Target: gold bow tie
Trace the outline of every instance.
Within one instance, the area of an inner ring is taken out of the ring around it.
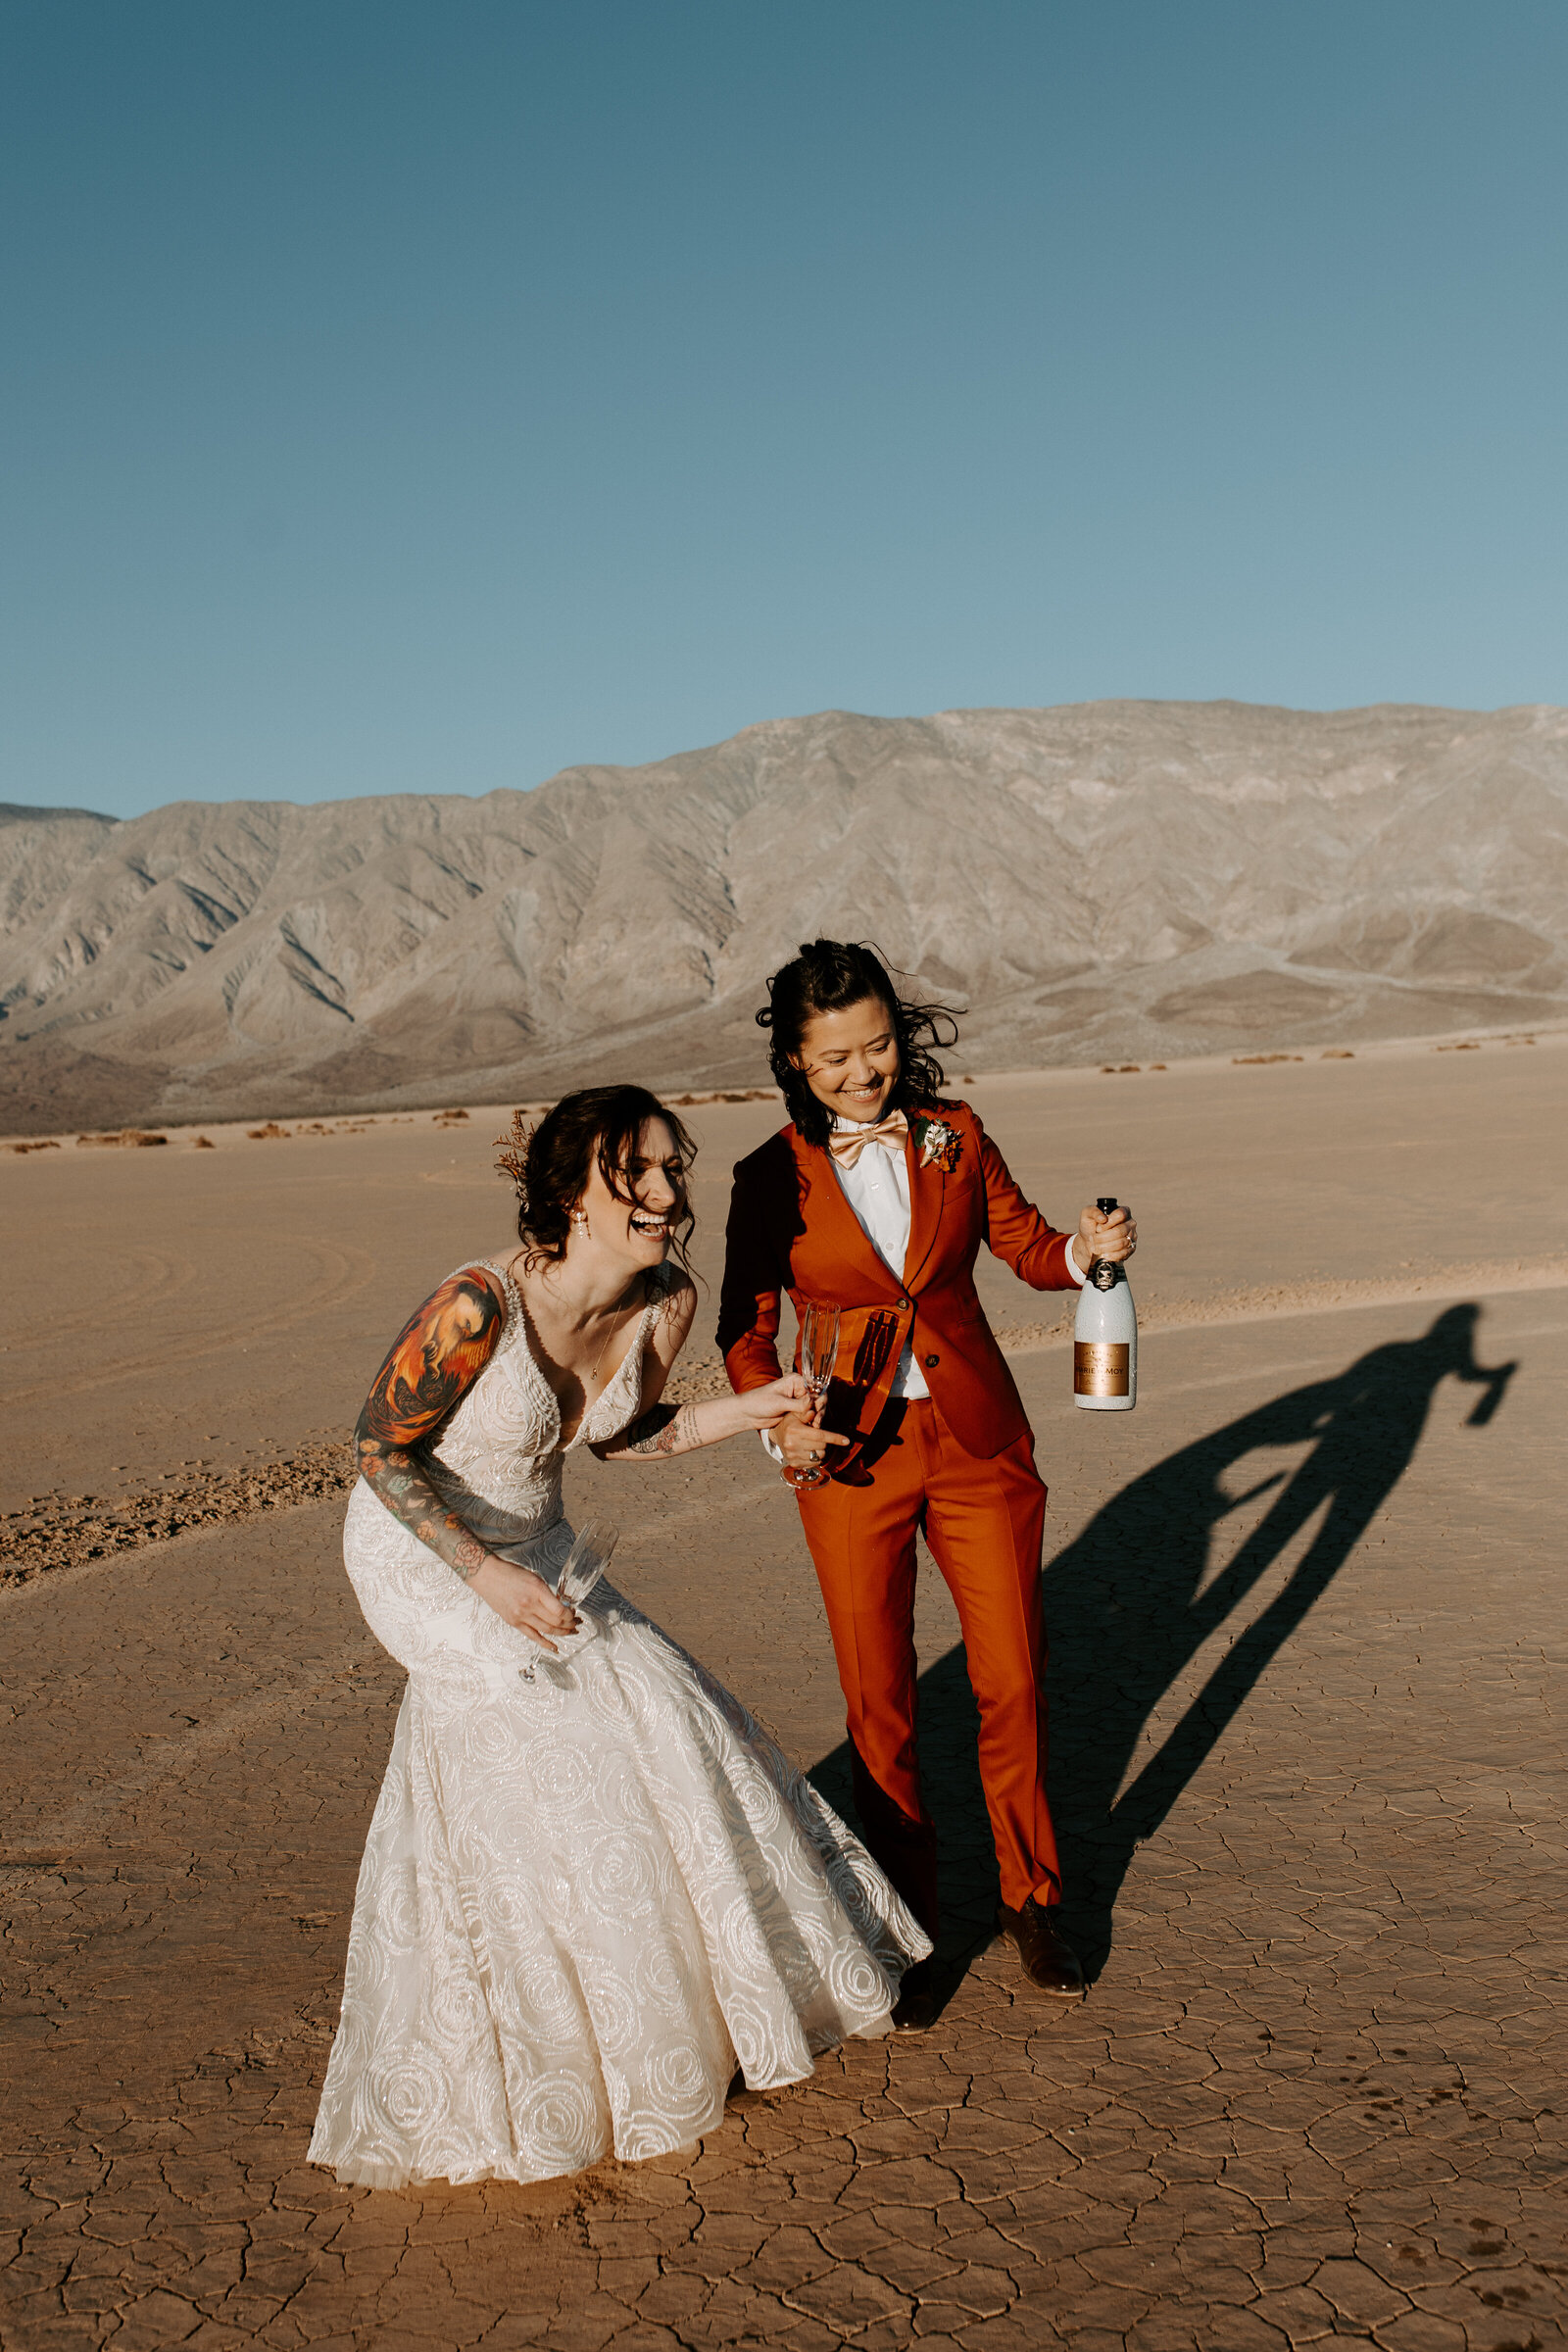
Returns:
[[[846,1167],[853,1168],[866,1146],[874,1143],[893,1152],[902,1152],[908,1132],[907,1119],[902,1111],[896,1110],[877,1122],[857,1125],[836,1131],[829,1137],[829,1149],[835,1160]]]

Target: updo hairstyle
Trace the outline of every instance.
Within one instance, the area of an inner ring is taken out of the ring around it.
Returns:
[[[948,1006],[904,1000],[900,995],[876,949],[868,944],[820,939],[801,945],[797,956],[766,980],[769,1004],[755,1014],[758,1025],[770,1033],[769,1061],[791,1118],[805,1142],[825,1147],[832,1129],[832,1114],[811,1091],[805,1074],[796,1065],[809,1021],[818,1013],[842,1010],[867,1000],[878,1000],[887,1007],[899,1052],[900,1071],[888,1103],[906,1112],[935,1103],[944,1083],[944,1071],[929,1047],[949,1048],[957,1040],[957,1018]]]
[[[686,1178],[695,1157],[695,1144],[680,1119],[647,1089],[627,1084],[588,1088],[566,1095],[531,1128],[520,1110],[514,1111],[511,1133],[499,1139],[498,1166],[510,1175],[518,1195],[517,1231],[529,1263],[561,1260],[565,1253],[571,1212],[582,1200],[594,1161],[614,1199],[632,1206],[635,1198],[625,1174],[626,1162],[636,1154],[642,1131],[650,1120],[662,1119],[673,1138],[681,1168],[671,1180],[676,1197],[671,1212],[671,1250],[689,1273],[688,1244],[695,1224]]]

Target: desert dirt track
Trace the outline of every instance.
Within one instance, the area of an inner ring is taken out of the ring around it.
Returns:
[[[529,2189],[346,2190],[303,2161],[337,1998],[353,1884],[403,1677],[364,1630],[336,1553],[341,1496],[231,1511],[185,1534],[36,1573],[0,1596],[4,1686],[5,2138],[3,2345],[671,2346],[1266,2347],[1348,2337],[1398,2352],[1496,2352],[1567,2341],[1561,1388],[1568,1365],[1568,1215],[1559,1177],[1568,1053],[1358,1050],[1354,1059],[987,1080],[964,1089],[1048,1214],[1111,1189],[1140,1213],[1141,1404],[1130,1417],[1073,1411],[1056,1298],[1037,1298],[993,1265],[981,1283],[994,1322],[1021,1331],[1015,1363],[1049,1480],[1054,1788],[1093,1997],[1065,2016],[1026,1994],[1007,1947],[988,1947],[994,1881],[954,1617],[934,1572],[921,1585],[925,1764],[945,1845],[951,1999],[932,2034],[852,2047],[792,2092],[741,2097],[697,2155]],[[489,1174],[491,1117],[275,1137],[0,1158],[16,1281],[5,1301],[5,1511],[13,1531],[211,1480],[329,1449],[408,1308],[453,1263],[507,1243],[508,1198]],[[757,1447],[739,1444],[660,1468],[576,1466],[567,1506],[591,1489],[623,1527],[616,1580],[733,1685],[847,1807],[838,1687],[793,1503]],[[730,1165],[779,1115],[753,1103],[698,1106],[700,1262],[714,1277]]]

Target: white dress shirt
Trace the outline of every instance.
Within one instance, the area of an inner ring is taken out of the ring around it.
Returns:
[[[854,1165],[834,1159],[834,1170],[846,1198],[864,1234],[901,1288],[904,1283],[911,1221],[907,1158],[902,1140],[893,1151],[879,1142],[864,1145]],[[913,1357],[911,1338],[906,1342],[890,1387],[890,1397],[927,1397],[930,1389]],[[834,1122],[838,1131],[853,1130],[858,1123],[839,1115]]]
[[[907,1157],[902,1141],[895,1150],[877,1142],[865,1144],[853,1166],[835,1158],[834,1170],[844,1195],[863,1233],[901,1287],[904,1283],[911,1221]],[[894,1398],[921,1398],[931,1394],[913,1354],[911,1330],[896,1368],[889,1394]],[[1066,1256],[1069,1273],[1080,1288],[1087,1277],[1078,1268],[1069,1240]],[[859,1123],[839,1115],[834,1121],[838,1131],[853,1130]],[[765,1447],[779,1460],[782,1454],[767,1433],[761,1433]]]

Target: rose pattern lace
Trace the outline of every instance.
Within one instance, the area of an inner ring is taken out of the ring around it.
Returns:
[[[718,2122],[737,2062],[751,2087],[785,2085],[809,2074],[816,2053],[850,2035],[886,2032],[900,1975],[930,1943],[857,1838],[731,1694],[605,1581],[588,1601],[596,1637],[556,1662],[500,1618],[360,1485],[345,1524],[345,1564],[370,1630],[410,1673],[357,1886],[341,2013],[309,2154],[343,2180],[380,2187],[421,2180],[538,2180],[578,2170],[610,2152],[630,2160],[685,2148]],[[564,1452],[612,1436],[637,1414],[644,1351],[664,1293],[657,1286],[621,1366],[564,1447],[558,1402],[534,1356],[525,1307],[508,1272],[508,1317],[499,1348],[423,1458],[444,1498],[500,1554],[554,1575],[573,1540],[561,1506]]]

